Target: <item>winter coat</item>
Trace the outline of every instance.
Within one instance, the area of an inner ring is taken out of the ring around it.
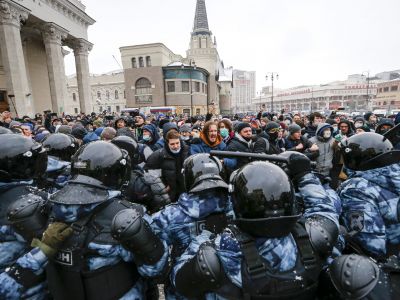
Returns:
[[[256,153],[265,153],[266,149],[266,144],[265,140],[259,137],[255,137],[255,138],[249,141],[247,141],[238,133],[236,133],[234,138],[231,141],[228,146],[226,150],[229,151],[237,152]],[[251,160],[247,158],[238,158],[236,168],[239,168],[250,162]]]
[[[180,194],[184,192],[184,179],[181,171],[182,169],[184,160],[188,157],[189,151],[189,147],[181,141],[181,152],[178,154],[174,154],[169,150],[168,145],[165,145],[164,148],[158,150],[152,153],[148,159],[144,167],[145,170],[149,170],[160,169],[163,182],[170,188],[169,194],[172,201],[176,201],[180,195]]]
[[[319,124],[316,132],[316,136],[310,139],[309,142],[313,144],[317,144],[319,148],[319,154],[316,159],[317,165],[316,171],[320,174],[328,177],[333,166],[333,160],[335,156],[337,149],[337,144],[332,136],[328,139],[323,138],[323,131],[329,128],[333,135],[333,127],[326,123]]]

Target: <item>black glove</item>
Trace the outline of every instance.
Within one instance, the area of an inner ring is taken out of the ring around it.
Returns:
[[[288,168],[290,172],[291,177],[294,181],[298,181],[300,178],[309,173],[311,173],[311,162],[307,156],[297,153],[293,153],[288,159]]]

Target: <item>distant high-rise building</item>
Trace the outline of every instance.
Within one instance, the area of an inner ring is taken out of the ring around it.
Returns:
[[[256,72],[254,71],[233,70],[233,87],[232,104],[232,108],[235,113],[243,113],[251,111],[253,107],[252,101],[256,94]]]

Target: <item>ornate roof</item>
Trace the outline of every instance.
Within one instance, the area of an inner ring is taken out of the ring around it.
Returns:
[[[197,0],[196,10],[195,15],[193,30],[193,34],[199,34],[210,33],[206,8],[205,0]]]

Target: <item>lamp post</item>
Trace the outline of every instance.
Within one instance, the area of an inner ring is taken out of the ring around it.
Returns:
[[[271,99],[271,113],[275,112],[274,111],[274,79],[276,78],[278,80],[280,75],[275,72],[270,72],[269,75],[266,75],[266,79],[268,82],[268,78],[270,78],[272,83],[272,89],[271,94],[272,92]]]
[[[194,60],[190,59],[189,62],[189,66],[190,84],[190,98],[191,112],[191,116],[194,116],[193,99],[193,95],[192,78],[192,73],[193,69],[196,69],[196,65]],[[185,67],[183,63],[182,65],[182,69],[186,68]]]

